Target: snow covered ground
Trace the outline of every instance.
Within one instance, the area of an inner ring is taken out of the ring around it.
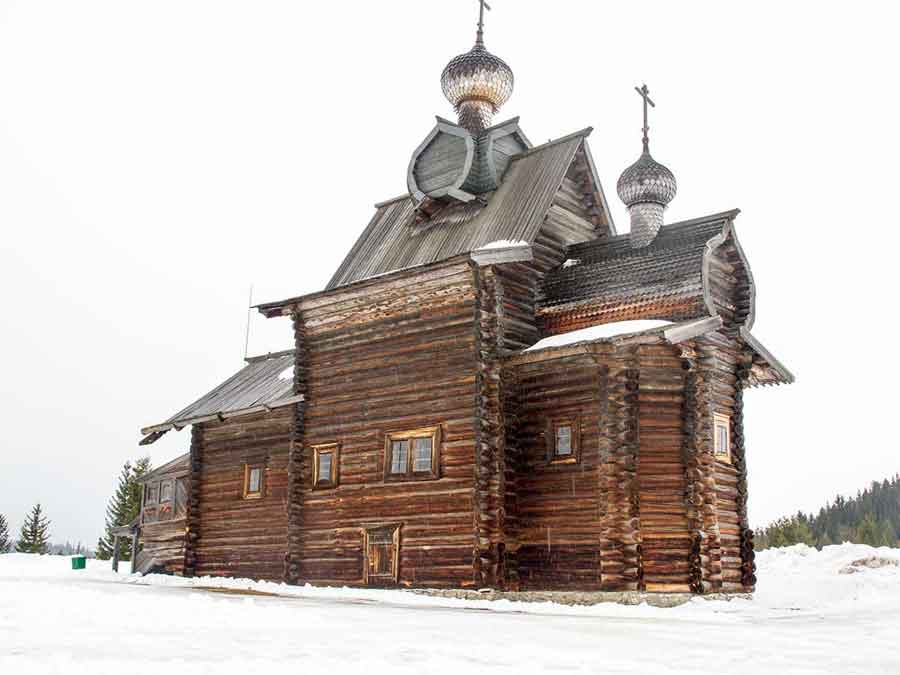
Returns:
[[[589,607],[431,598],[400,591],[298,588],[242,580],[180,579],[160,576],[138,577],[110,572],[108,564],[90,560],[87,571],[71,571],[68,558],[0,554],[0,674],[128,675],[191,673],[223,675],[265,673],[513,673],[560,672],[583,673],[761,673],[765,675],[796,673],[900,673],[900,550],[846,544],[817,551],[801,545],[759,554],[759,588],[753,600],[713,601],[698,599],[673,610],[605,604]],[[247,590],[275,595],[225,593],[195,588],[200,586]],[[851,564],[871,558],[870,566]]]

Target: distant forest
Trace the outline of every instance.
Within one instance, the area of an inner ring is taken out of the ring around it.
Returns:
[[[755,546],[757,550],[803,543],[820,548],[827,545],[848,542],[880,546],[900,547],[900,475],[895,475],[892,479],[876,482],[853,498],[846,498],[839,495],[815,515],[800,512],[793,516],[782,518],[761,529],[755,530]]]

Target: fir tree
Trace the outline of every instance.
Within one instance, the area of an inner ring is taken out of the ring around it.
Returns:
[[[890,479],[874,481],[865,490],[858,492],[856,497],[848,499],[838,495],[832,503],[827,503],[815,516],[799,513],[795,516],[780,519],[755,533],[755,543],[758,550],[801,543],[805,543],[819,547],[844,542],[861,543],[877,546],[900,546],[898,535],[900,531],[900,476],[895,475]]]
[[[42,505],[38,503],[33,508],[31,512],[26,518],[21,528],[19,540],[16,546],[18,552],[28,553],[45,554],[49,551],[49,522],[43,514]]]
[[[151,470],[150,457],[144,457],[137,460],[133,465],[129,462],[125,463],[119,475],[117,488],[106,509],[105,534],[98,540],[96,557],[104,560],[112,558],[114,543],[113,529],[131,523],[140,513],[142,493],[141,484],[137,481]],[[120,560],[131,560],[131,541],[126,538],[120,541]]]
[[[12,542],[9,535],[8,523],[4,515],[0,513],[0,554],[6,553],[10,551],[12,547]]]

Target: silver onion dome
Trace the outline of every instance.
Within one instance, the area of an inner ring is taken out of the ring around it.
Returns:
[[[677,190],[677,182],[672,172],[666,167],[653,159],[645,145],[645,149],[638,160],[624,171],[617,182],[617,191],[620,198],[628,207],[640,203],[655,203],[665,207],[675,198]]]
[[[489,52],[485,47],[479,31],[479,36],[474,47],[470,51],[453,58],[444,69],[441,78],[442,89],[445,96],[457,111],[460,125],[473,133],[477,133],[489,127],[493,117],[503,104],[507,102],[512,94],[514,85],[514,76],[510,67],[500,58]]]

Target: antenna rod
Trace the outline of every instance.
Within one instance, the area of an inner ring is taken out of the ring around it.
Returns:
[[[244,348],[244,355],[243,359],[245,362],[248,356],[249,343],[250,327],[251,313],[253,301],[253,285],[250,286],[247,311],[247,315]]]

